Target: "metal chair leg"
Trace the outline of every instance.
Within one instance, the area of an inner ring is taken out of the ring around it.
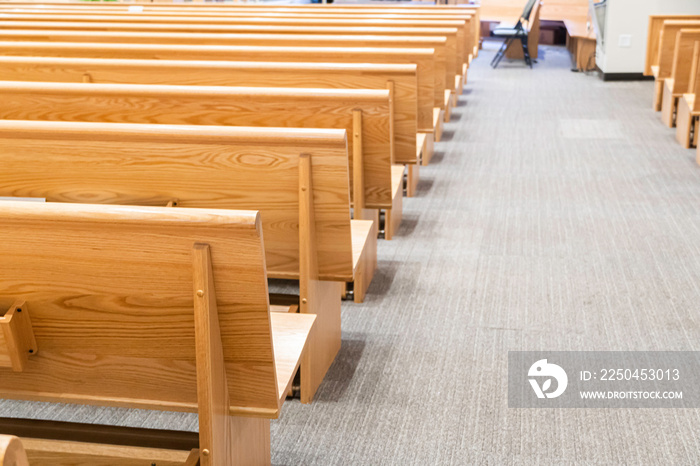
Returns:
[[[507,49],[512,42],[513,38],[509,38],[504,41],[504,42],[498,52],[494,57],[491,63],[491,66],[495,69],[498,65],[504,56]]]
[[[526,36],[520,39],[523,51],[524,58],[526,65],[528,65],[531,69],[532,67],[532,61],[529,53],[528,44],[528,37]]]

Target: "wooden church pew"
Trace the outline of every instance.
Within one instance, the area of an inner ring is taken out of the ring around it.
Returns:
[[[145,84],[207,85],[222,86],[316,88],[341,89],[390,89],[393,102],[394,160],[413,160],[409,165],[408,195],[412,196],[415,192],[415,161],[420,160],[424,145],[417,147],[417,96],[416,65],[343,64],[323,63],[183,61],[173,60],[83,59],[35,57],[0,57],[0,80],[18,81],[74,82]],[[397,225],[386,223],[385,228],[385,239],[391,239]],[[404,183],[401,179],[392,180],[392,192],[394,196],[402,196],[403,189],[395,190],[393,186]],[[401,213],[396,211],[390,216],[400,223]],[[393,209],[400,208],[402,204],[394,199],[392,203]],[[399,176],[399,170],[392,170],[392,176]]]
[[[269,277],[299,278],[300,287],[299,313],[317,315],[316,328],[310,340],[309,355],[301,362],[301,400],[306,403],[311,400],[340,347],[340,295],[342,282],[353,279],[352,225],[349,216],[349,198],[346,133],[340,130],[118,124],[109,123],[39,122],[0,120],[0,156],[4,169],[0,174],[0,196],[45,198],[49,202],[164,206],[177,199],[177,206],[169,209],[176,212],[199,208],[259,210],[265,247],[265,261]],[[280,386],[280,395],[290,389]]]
[[[700,40],[700,29],[681,29],[677,34],[672,66],[672,70],[670,76],[664,79],[664,85],[662,95],[662,108],[661,115],[663,123],[669,127],[676,127],[676,116],[679,98],[688,91],[690,79],[692,61],[694,48],[696,41]]]
[[[0,82],[0,118],[9,120],[68,121],[184,125],[329,128],[343,129],[354,136],[349,141],[349,176],[354,209],[354,223],[359,229],[354,235],[355,252],[358,259],[354,265],[352,278],[355,302],[362,302],[375,271],[378,221],[377,209],[392,209],[391,153],[392,147],[389,90],[342,90],[184,86],[10,82]],[[279,270],[272,261],[268,261],[271,276],[278,278],[298,278],[298,274]]]
[[[178,45],[116,44],[102,43],[98,44],[50,42],[0,42],[0,56],[64,57],[87,58],[116,58],[170,60],[197,60],[275,62],[280,61],[304,63],[322,63],[335,62],[340,63],[413,64],[417,66],[418,111],[417,118],[419,136],[417,140],[418,150],[421,150],[424,161],[432,158],[434,135],[436,130],[433,126],[433,78],[434,52],[429,49],[389,49],[330,47],[299,48],[293,47],[217,46]],[[415,159],[409,155],[407,159],[402,159],[397,156],[396,163],[415,163]]]
[[[446,64],[448,75],[447,88],[454,86],[454,91],[460,93],[466,79],[465,65],[469,63],[469,46],[464,36],[469,32],[466,26],[459,28],[454,26],[444,27],[379,27],[368,24],[361,26],[314,26],[290,24],[286,25],[274,25],[238,24],[237,18],[231,18],[229,25],[221,18],[197,18],[185,13],[178,16],[140,16],[135,20],[129,15],[89,15],[90,21],[83,21],[81,15],[43,15],[17,14],[13,12],[5,15],[2,19],[2,28],[13,29],[22,29],[89,30],[134,32],[138,31],[151,32],[170,32],[260,34],[274,35],[281,34],[308,35],[356,35],[420,37],[446,37]],[[402,45],[401,37],[393,39],[395,45],[407,47],[411,44]],[[315,43],[324,43],[323,38],[318,37]],[[58,21],[63,16],[66,21]]]
[[[14,436],[6,435],[0,435],[0,466],[28,466],[29,464],[24,448],[20,439]]]
[[[659,61],[659,51],[662,27],[665,21],[687,20],[694,21],[700,21],[700,15],[650,15],[649,18],[645,62],[644,75],[649,76],[653,75],[652,67],[658,67]],[[76,4],[72,4],[70,8],[77,8]]]
[[[700,28],[700,21],[665,21],[660,32],[659,47],[657,64],[651,66],[652,73],[655,78],[654,109],[657,111],[661,110],[663,92],[664,80],[671,76],[673,66],[674,54],[678,32],[682,29],[691,29]]]
[[[700,116],[700,102],[696,98],[700,89],[700,48],[700,42],[695,42],[693,51],[693,55],[687,92],[683,94],[679,100],[676,121],[676,138],[681,145],[685,148],[696,147],[698,138],[698,119]]]
[[[316,316],[306,314],[270,313],[259,212],[206,209],[183,209],[5,201],[0,203],[0,214],[8,227],[0,233],[0,246],[5,264],[0,276],[8,285],[0,290],[0,301],[10,303],[4,318],[14,330],[15,340],[3,342],[4,349],[23,358],[23,367],[0,365],[0,392],[4,398],[161,410],[196,412],[199,418],[199,449],[187,451],[92,445],[80,450],[74,444],[23,439],[31,464],[187,464],[194,457],[201,465],[270,464],[270,419],[277,418],[298,365],[307,355]],[[71,270],[57,279],[56,270]]]
[[[432,77],[434,81],[434,108],[439,110],[444,119],[449,115],[454,89],[447,89],[446,82],[454,83],[455,70],[454,49],[448,52],[445,37],[363,36],[310,35],[232,34],[221,34],[138,32],[112,32],[81,30],[76,31],[7,29],[0,26],[0,40],[55,42],[123,43],[144,44],[235,46],[293,46],[301,48],[316,46],[320,43],[328,47],[347,47],[416,49],[416,48],[433,49],[435,53],[434,73]],[[87,29],[94,23],[85,23]],[[447,67],[448,61],[452,66]]]
[[[180,17],[139,16],[125,20],[118,16],[113,17],[108,15],[62,15],[58,14],[38,15],[18,15],[10,13],[3,15],[3,20],[10,22],[17,20],[53,23],[69,22],[104,23],[116,22],[127,23],[141,23],[143,28],[150,24],[156,25],[160,23],[172,28],[176,26],[195,25],[202,27],[206,25],[273,26],[282,26],[311,27],[315,26],[332,27],[348,27],[359,28],[373,25],[388,28],[400,29],[393,26],[401,26],[410,27],[412,31],[415,27],[437,28],[449,28],[456,29],[460,27],[460,22],[450,21],[439,21],[431,22],[416,20],[416,25],[412,24],[413,19],[396,25],[393,21],[376,23],[369,19],[348,20],[340,19],[317,19],[271,18],[267,20],[255,17],[247,18],[230,17],[220,18],[194,18],[190,15],[184,14]],[[448,34],[450,40],[443,45],[435,45],[438,61],[446,61],[446,69],[456,65],[457,46],[453,34]],[[401,40],[393,38],[393,46],[410,47],[409,44],[403,45]],[[322,44],[326,42],[325,38],[318,37],[313,42]],[[454,83],[454,73],[449,79],[451,88]],[[271,34],[268,30],[264,34]],[[401,34],[407,36],[410,34]]]
[[[353,5],[353,8],[345,8],[339,5],[297,5],[279,6],[246,4],[248,5],[223,5],[219,7],[212,5],[206,8],[195,8],[193,4],[175,5],[142,4],[138,5],[118,4],[73,4],[12,5],[12,11],[18,13],[38,13],[42,11],[67,14],[76,13],[93,13],[119,15],[154,14],[176,16],[184,12],[196,17],[221,17],[225,15],[264,17],[281,17],[336,18],[407,19],[438,20],[462,20],[466,22],[464,36],[466,40],[468,61],[478,54],[480,27],[478,7],[435,7],[430,5],[405,8],[389,6],[385,8],[356,8],[361,5]],[[9,5],[0,3],[0,8],[8,9]],[[312,8],[297,8],[306,6]]]

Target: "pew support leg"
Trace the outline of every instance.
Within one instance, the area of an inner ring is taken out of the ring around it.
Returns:
[[[661,111],[662,107],[662,102],[664,83],[664,79],[658,77],[655,81],[654,97],[653,102],[653,107],[654,111]]]
[[[691,110],[685,98],[679,99],[676,120],[676,138],[683,148],[687,149],[691,147],[691,137],[692,133],[693,117],[691,113]]]
[[[667,81],[663,88],[661,115],[662,122],[668,127],[671,128],[675,127],[676,112],[679,96],[673,94]]]

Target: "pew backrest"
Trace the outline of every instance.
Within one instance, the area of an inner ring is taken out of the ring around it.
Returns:
[[[335,62],[363,64],[415,64],[417,68],[417,123],[419,132],[432,133],[433,127],[434,82],[433,78],[434,62],[434,51],[430,49],[400,49],[321,47],[304,47],[210,46],[188,45],[84,43],[42,42],[6,42],[0,42],[0,56],[99,58],[118,58],[185,61],[192,60],[275,62],[282,59],[288,62],[303,63],[324,63]]]
[[[678,33],[682,29],[687,29],[700,28],[700,21],[665,21],[660,34],[660,38],[658,54],[658,73],[657,78],[666,78],[671,76],[674,58],[674,54]]]
[[[391,171],[393,143],[391,128],[392,113],[389,90],[307,89],[113,84],[53,83],[0,81],[0,118],[12,120],[97,122],[180,125],[280,127],[344,129],[349,134],[360,133],[360,147],[356,147],[356,137],[349,140],[349,166],[354,167],[354,158],[357,154],[364,195],[364,208],[386,208],[391,206]],[[350,168],[350,187],[356,173]]]
[[[652,66],[658,66],[660,39],[660,35],[664,22],[668,20],[700,20],[700,15],[650,15],[648,25],[644,75],[651,76],[652,74]]]
[[[299,278],[300,260],[300,224],[306,224],[303,212],[310,210],[300,202],[300,156],[306,154],[311,161],[312,210],[315,240],[313,246],[320,276],[327,280],[352,280],[352,261],[346,133],[342,130],[192,126],[21,121],[3,120],[0,124],[0,197],[39,197],[51,202],[164,206],[174,200],[186,212],[188,207],[260,211],[265,243],[265,259],[269,276],[279,278]],[[233,276],[225,281],[237,281]]]
[[[683,29],[678,32],[674,53],[674,57],[671,75],[673,79],[673,87],[670,91],[675,94],[680,94],[688,92],[692,69],[695,45],[700,38],[700,29]]]
[[[413,64],[354,64],[320,63],[200,61],[105,59],[95,59],[36,57],[0,57],[0,81],[81,82],[108,84],[145,84],[300,88],[349,89],[392,89],[394,141],[394,161],[398,163],[416,163],[417,107],[417,67]]]
[[[455,50],[447,51],[447,41],[445,37],[367,36],[308,35],[236,34],[174,33],[150,32],[59,31],[55,30],[22,30],[0,29],[0,41],[77,42],[127,44],[203,45],[218,46],[292,46],[301,48],[312,47],[322,44],[326,47],[369,48],[384,49],[388,48],[407,49],[425,48],[434,50],[434,107],[444,108],[444,94],[448,82],[453,84],[456,69]],[[448,51],[451,55],[448,61]]]
[[[198,412],[195,340],[194,246],[200,244],[210,247],[231,413],[276,417],[282,402],[277,386],[260,219],[257,212],[16,202],[0,202],[0,214],[6,227],[0,231],[0,250],[5,264],[0,273],[0,301],[23,337],[32,334],[31,353],[21,371],[0,367],[2,397],[163,410]],[[4,133],[5,121],[0,129],[3,155],[8,154],[7,141],[16,150],[18,139]]]

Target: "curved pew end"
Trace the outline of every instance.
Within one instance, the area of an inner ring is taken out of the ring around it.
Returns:
[[[406,168],[404,165],[392,165],[392,208],[385,211],[384,239],[391,240],[400,226],[402,215],[403,181]]]
[[[25,450],[23,445],[19,438],[11,435],[0,435],[0,466],[28,466],[29,464]]]
[[[358,303],[363,303],[368,288],[371,282],[377,267],[377,243],[378,229],[377,222],[370,220],[351,220],[353,251],[353,302]]]
[[[672,93],[672,89],[674,84],[674,78],[668,78],[664,80],[662,92],[661,113],[661,117],[662,121],[667,127],[671,128],[675,127],[675,119],[679,96]]]

